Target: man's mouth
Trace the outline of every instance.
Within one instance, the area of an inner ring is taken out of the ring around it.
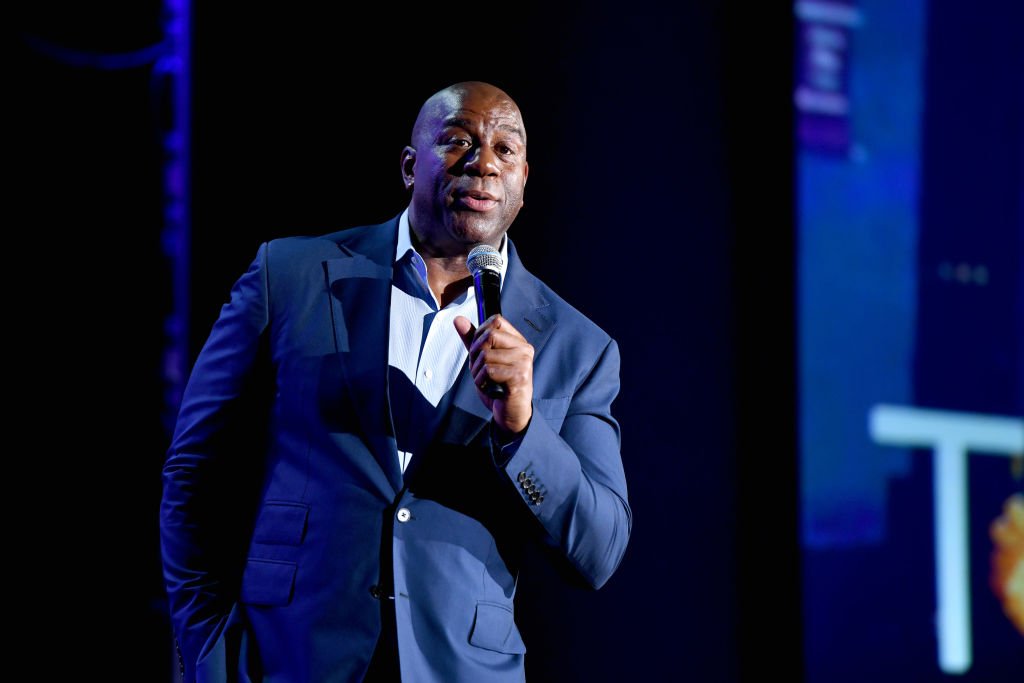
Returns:
[[[471,190],[456,193],[456,202],[466,208],[473,211],[484,212],[491,210],[499,203],[497,198],[486,192]]]

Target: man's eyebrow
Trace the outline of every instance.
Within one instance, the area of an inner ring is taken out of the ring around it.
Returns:
[[[443,128],[459,127],[468,130],[472,128],[471,122],[467,119],[456,117],[451,117],[446,119],[442,122]],[[499,124],[497,128],[517,135],[520,139],[525,139],[525,135],[519,126],[512,124]]]
[[[442,123],[442,127],[445,128],[455,127],[459,127],[467,129],[470,128],[470,122],[466,119],[454,117],[445,119]]]
[[[522,139],[525,139],[525,135],[519,126],[514,125],[510,124],[502,124],[497,127],[501,130],[504,130],[512,133],[516,135]]]

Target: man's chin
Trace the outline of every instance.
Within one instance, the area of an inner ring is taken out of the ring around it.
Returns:
[[[506,229],[502,223],[494,218],[484,216],[477,212],[458,212],[452,216],[449,225],[450,233],[459,241],[469,246],[483,242],[497,245]]]

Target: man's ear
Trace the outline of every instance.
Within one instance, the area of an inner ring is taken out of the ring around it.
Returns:
[[[401,171],[405,188],[409,190],[413,187],[414,179],[414,167],[416,155],[416,150],[410,146],[405,146],[402,151],[401,156]]]
[[[524,162],[524,167],[523,171],[524,179],[523,189],[525,190],[526,181],[528,177],[529,166],[528,162]],[[520,206],[519,208],[522,209],[525,205],[525,199],[521,199]]]

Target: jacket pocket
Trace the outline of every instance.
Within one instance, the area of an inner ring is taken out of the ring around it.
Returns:
[[[282,501],[267,501],[258,515],[254,530],[253,541],[262,544],[275,544],[296,546],[301,543],[305,532],[309,508],[307,504]]]
[[[526,649],[519,632],[515,624],[512,609],[502,604],[486,602],[478,602],[473,625],[469,640],[472,645],[489,650],[509,654],[525,654]]]
[[[240,593],[240,602],[250,604],[280,606],[288,604],[291,599],[297,564],[294,562],[249,558],[243,572]]]

